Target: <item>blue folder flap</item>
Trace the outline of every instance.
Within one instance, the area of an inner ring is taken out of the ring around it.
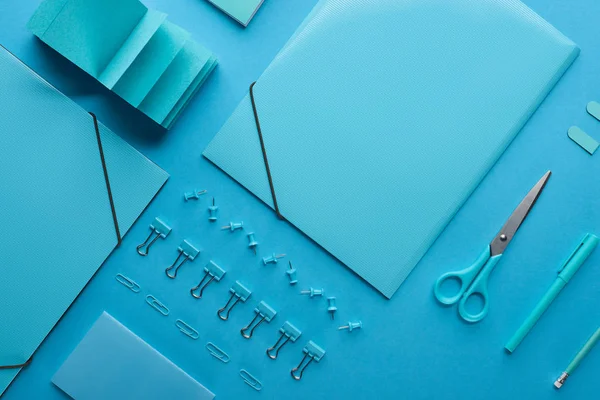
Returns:
[[[212,400],[215,395],[112,317],[105,312],[100,317],[53,377],[52,382],[71,397],[78,400],[113,399],[144,399],[148,400],[179,399]]]
[[[9,269],[0,281],[0,365],[24,363],[30,357],[117,244],[117,239],[93,119],[87,112],[42,79],[7,51],[0,47],[0,169],[0,188],[0,238],[2,245],[0,264]],[[126,233],[168,178],[166,173],[100,123],[99,128],[121,236]],[[0,395],[19,371],[14,370],[0,370]]]
[[[380,0],[375,8],[371,0],[323,0],[263,74],[253,89],[275,191],[282,215],[389,298],[391,297],[580,52],[576,45],[518,0],[434,0],[428,1]],[[203,154],[267,202],[270,195],[251,106],[246,98]]]

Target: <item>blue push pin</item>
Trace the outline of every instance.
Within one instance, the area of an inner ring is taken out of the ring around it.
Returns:
[[[285,254],[278,254],[273,253],[271,256],[263,257],[263,261],[264,265],[271,264],[277,264],[279,259],[284,257],[287,255]]]
[[[348,322],[348,325],[339,327],[338,330],[346,330],[346,329],[350,332],[357,329],[361,329],[362,327],[363,326],[361,321],[356,321],[358,322]]]
[[[222,230],[226,230],[228,229],[232,231],[233,232],[239,229],[243,229],[243,221],[238,223],[234,222],[230,222],[230,224],[228,225],[226,225],[221,228]]]
[[[196,189],[192,192],[188,192],[184,193],[184,198],[186,202],[190,200],[198,200],[200,195],[203,195],[207,193],[207,190],[200,190]]]
[[[311,298],[317,296],[323,296],[324,294],[324,289],[315,289],[311,287],[310,290],[303,290],[299,293],[302,295],[310,295]]]
[[[336,297],[328,297],[327,300],[328,304],[328,308],[327,309],[331,316],[331,319],[334,320],[334,315],[337,310],[336,303]]]
[[[217,221],[217,211],[219,207],[215,205],[215,200],[213,196],[212,202],[212,206],[209,206],[208,208],[209,214],[209,218],[208,218],[210,222],[214,222]]]
[[[253,250],[255,255],[256,255],[256,247],[258,246],[259,242],[256,241],[254,232],[251,232],[247,234],[247,235],[249,242],[248,247],[252,249]]]
[[[286,272],[286,273],[288,276],[290,285],[295,285],[298,281],[296,276],[297,274],[297,272],[295,268],[294,269],[290,260],[289,264],[289,268]]]

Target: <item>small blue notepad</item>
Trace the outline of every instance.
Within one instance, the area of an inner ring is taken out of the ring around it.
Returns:
[[[52,378],[52,382],[72,398],[78,400],[132,399],[156,400],[177,399],[211,400],[216,396],[177,366],[111,316],[105,312],[100,317]]]
[[[167,15],[147,8],[137,0],[45,0],[36,11],[28,23],[29,30],[47,44],[134,106],[167,129],[171,128],[193,94],[197,91],[217,65],[217,61],[212,53],[191,39],[189,32],[166,20]]]
[[[264,0],[207,0],[227,14],[245,27],[248,25],[262,4]]]

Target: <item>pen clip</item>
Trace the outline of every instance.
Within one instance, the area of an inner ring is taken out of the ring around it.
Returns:
[[[562,265],[560,269],[558,270],[558,274],[560,274],[576,255],[584,245],[591,235],[589,233],[584,236],[584,237],[579,244],[567,259]]]

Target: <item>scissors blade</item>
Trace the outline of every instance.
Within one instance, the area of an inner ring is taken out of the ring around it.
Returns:
[[[527,216],[539,197],[551,175],[551,171],[548,171],[536,184],[525,197],[490,244],[491,252],[492,256],[502,254]]]

